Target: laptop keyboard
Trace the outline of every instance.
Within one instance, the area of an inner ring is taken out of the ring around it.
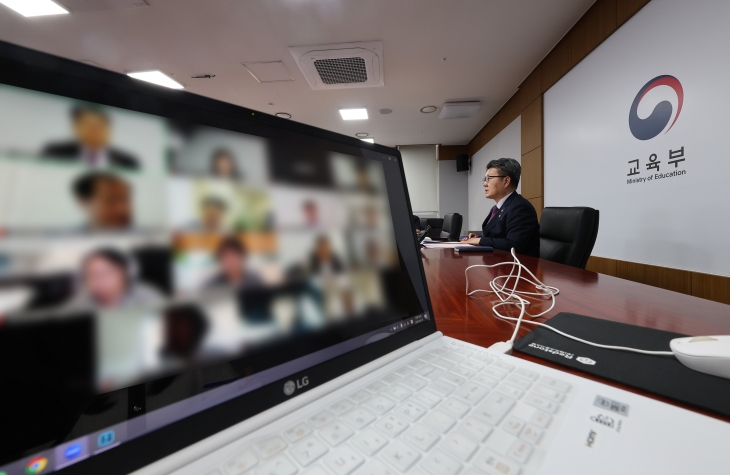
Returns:
[[[555,414],[565,412],[566,396],[571,390],[570,384],[501,361],[488,354],[445,346],[421,355],[395,371],[354,391],[340,400],[292,425],[280,434],[271,436],[244,450],[221,466],[223,475],[392,475],[401,474],[424,475],[524,475],[535,472],[544,456]]]

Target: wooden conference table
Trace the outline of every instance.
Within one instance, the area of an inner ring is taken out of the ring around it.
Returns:
[[[570,312],[598,318],[691,335],[730,334],[730,306],[540,259],[518,255],[522,263],[544,283],[560,290],[554,309],[544,317],[549,318],[560,312]],[[478,264],[492,264],[513,260],[508,252],[496,250],[489,253],[455,253],[453,249],[420,249],[437,327],[444,335],[484,347],[488,347],[495,342],[508,340],[514,330],[513,322],[504,321],[494,317],[491,307],[498,299],[493,293],[475,297],[466,297],[464,271],[468,266]],[[513,356],[548,366],[684,408],[730,422],[730,418],[726,418],[649,393],[603,379],[514,351]],[[470,289],[478,288],[487,289],[489,281],[498,275],[509,274],[510,266],[499,268],[480,268],[469,271]],[[549,308],[549,299],[535,305],[538,299],[531,299],[530,313],[538,313]],[[533,329],[535,325],[522,325],[519,333],[520,337]],[[530,290],[528,284],[522,283],[517,290]],[[502,307],[502,313],[509,311],[506,307]]]

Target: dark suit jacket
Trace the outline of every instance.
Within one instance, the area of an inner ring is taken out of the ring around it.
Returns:
[[[60,143],[50,144],[45,147],[41,154],[43,158],[47,159],[63,161],[69,162],[81,159],[82,149],[81,145],[77,142]],[[108,160],[111,166],[132,170],[136,170],[140,168],[137,159],[123,151],[111,147],[107,149]]]
[[[480,241],[480,245],[509,251],[514,247],[517,253],[524,254],[539,258],[540,250],[539,225],[535,208],[522,196],[515,192],[509,196],[493,219],[488,223],[489,214],[482,224],[483,236]]]

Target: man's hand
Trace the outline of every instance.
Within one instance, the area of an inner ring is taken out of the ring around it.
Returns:
[[[467,238],[463,238],[462,237],[461,242],[466,242],[475,238],[478,240],[479,239],[477,234],[473,233],[469,233]]]
[[[480,242],[481,238],[477,237],[468,237],[470,238],[463,239],[461,242],[472,245],[480,245]]]

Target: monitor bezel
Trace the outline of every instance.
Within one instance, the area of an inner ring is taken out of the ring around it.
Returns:
[[[0,83],[22,88],[178,120],[188,120],[194,123],[277,140],[289,140],[356,156],[362,150],[379,153],[396,158],[404,192],[408,195],[401,154],[397,149],[364,142],[358,139],[191,93],[148,84],[124,75],[5,42],[0,42]],[[169,456],[193,444],[324,384],[344,374],[437,331],[427,285],[424,285],[427,309],[432,318],[425,322],[280,380],[122,444],[115,448],[59,470],[62,474],[103,473],[110,475],[129,473]],[[284,381],[306,375],[311,383],[293,396],[284,395],[282,388]],[[418,263],[421,279],[426,284],[426,277],[420,257]],[[415,233],[411,233],[414,248],[419,252]],[[396,233],[396,241],[399,246],[407,244]],[[406,200],[408,216],[412,215],[410,199]],[[225,127],[219,123],[224,118]]]

